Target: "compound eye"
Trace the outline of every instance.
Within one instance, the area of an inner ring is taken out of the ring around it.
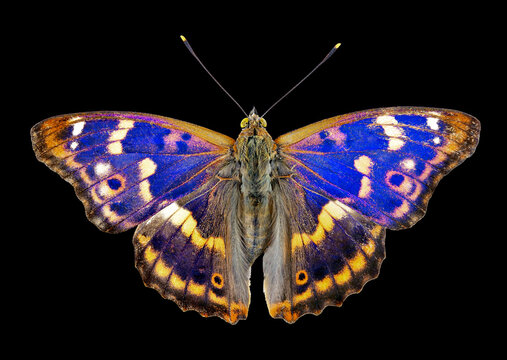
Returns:
[[[248,126],[249,120],[248,118],[244,118],[244,120],[243,118],[240,124],[241,128],[246,128]]]
[[[264,118],[260,118],[260,123],[262,127],[267,127],[267,123],[265,119]]]

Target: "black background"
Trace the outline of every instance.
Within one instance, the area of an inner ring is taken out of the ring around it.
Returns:
[[[373,9],[371,13],[313,5],[285,7],[283,11],[251,5],[247,7],[152,8],[123,5],[119,7],[52,7],[30,8],[30,17],[20,16],[9,37],[11,66],[3,70],[16,81],[8,85],[13,101],[6,104],[17,116],[7,119],[20,131],[16,143],[16,165],[21,165],[23,184],[13,183],[16,197],[15,233],[4,240],[14,248],[4,255],[14,262],[6,276],[17,320],[10,325],[11,335],[25,339],[42,351],[57,352],[67,343],[75,353],[94,351],[99,344],[121,349],[151,351],[159,348],[168,355],[180,349],[195,355],[204,350],[211,356],[229,352],[238,344],[237,356],[265,356],[272,345],[287,357],[294,351],[309,350],[317,354],[328,350],[338,355],[344,350],[402,353],[407,345],[411,354],[490,348],[491,309],[493,262],[497,238],[490,233],[492,185],[492,154],[491,135],[495,49],[495,32],[483,11],[472,6],[455,8]],[[328,308],[318,317],[307,315],[292,325],[269,317],[263,294],[261,260],[252,269],[252,296],[248,319],[232,326],[217,318],[202,319],[196,312],[183,313],[175,304],[160,297],[156,291],[145,288],[134,265],[132,230],[116,236],[99,232],[87,219],[71,187],[34,158],[28,132],[35,123],[53,115],[94,110],[122,110],[159,114],[199,124],[236,138],[243,114],[210,79],[181,43],[179,35],[184,34],[207,67],[248,113],[254,105],[261,114],[320,61],[336,42],[343,43],[334,56],[305,82],[266,116],[269,133],[274,137],[330,116],[371,108],[401,105],[431,106],[461,110],[480,119],[483,128],[477,153],[442,180],[429,204],[428,213],[415,227],[404,231],[387,233],[387,256],[378,279],[367,284],[360,294],[349,297],[342,308]]]

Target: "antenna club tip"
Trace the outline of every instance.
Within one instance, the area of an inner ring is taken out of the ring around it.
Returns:
[[[341,43],[337,43],[334,47],[334,49],[338,49],[341,45]]]
[[[186,42],[187,41],[185,37],[182,35],[180,35],[181,40],[184,42]]]

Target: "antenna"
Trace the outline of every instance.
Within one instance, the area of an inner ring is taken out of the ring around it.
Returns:
[[[189,51],[199,63],[208,74],[218,85],[232,100],[235,104],[239,107],[246,117],[248,117],[248,115],[245,111],[239,104],[225,89],[216,79],[204,65],[200,59],[198,57],[190,45],[186,38],[182,35],[180,35],[181,40],[182,40]]]
[[[301,80],[288,91],[278,100],[272,105],[268,108],[268,110],[260,117],[262,118],[276,105],[289,94],[296,88],[305,80],[326,61],[331,57],[341,44],[342,43],[337,43],[319,64],[318,64]]]

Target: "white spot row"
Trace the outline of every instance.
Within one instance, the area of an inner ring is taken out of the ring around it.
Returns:
[[[428,117],[426,123],[429,128],[433,130],[438,130],[439,128],[439,124],[438,126],[439,119],[437,118],[432,117]]]
[[[394,151],[398,150],[405,145],[405,141],[399,138],[404,135],[402,128],[398,126],[396,126],[398,123],[394,116],[386,115],[382,115],[376,118],[376,123],[382,126],[384,132],[389,138],[388,149]]]
[[[404,159],[400,164],[402,168],[408,171],[414,170],[415,168],[415,163],[413,159],[407,158],[408,159]]]
[[[105,176],[109,174],[111,170],[111,165],[108,163],[102,162],[100,162],[96,164],[94,170],[96,175],[100,177]]]
[[[83,121],[81,121],[74,124],[73,125],[72,135],[74,136],[78,136],[82,132],[85,125],[85,122]]]

